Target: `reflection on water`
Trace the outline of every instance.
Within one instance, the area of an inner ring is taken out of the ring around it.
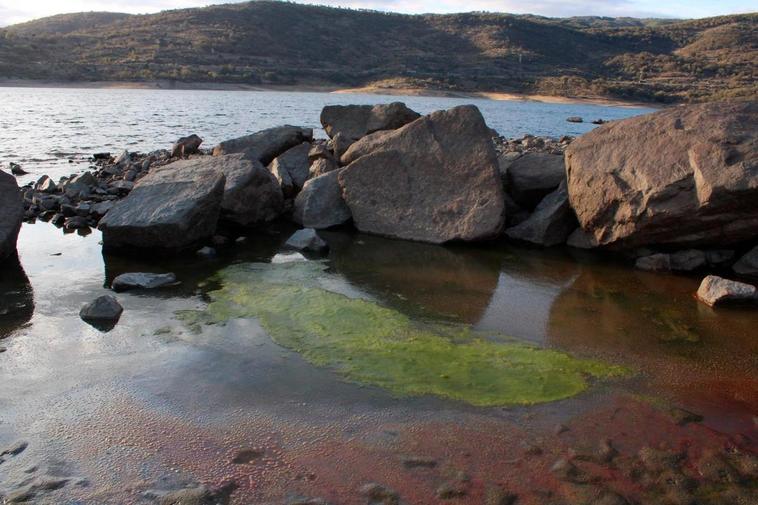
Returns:
[[[16,257],[12,257],[5,260],[0,267],[0,339],[6,336],[14,329],[27,323],[32,317],[34,310],[34,297],[32,287],[20,263]]]

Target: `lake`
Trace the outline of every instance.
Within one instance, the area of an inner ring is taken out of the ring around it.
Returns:
[[[0,116],[0,163],[17,162],[32,174],[20,181],[35,180],[45,173],[55,179],[89,167],[88,158],[95,152],[119,153],[123,150],[146,152],[169,147],[178,138],[195,132],[204,139],[203,147],[210,147],[222,141],[278,125],[289,124],[313,128],[316,136],[325,137],[319,121],[320,111],[326,104],[364,104],[387,103],[400,100],[422,114],[473,102],[479,107],[489,126],[508,138],[529,134],[543,136],[579,135],[592,129],[591,119],[613,120],[648,112],[652,109],[578,104],[561,104],[430,97],[402,97],[377,95],[255,91],[15,88],[0,88],[0,99],[3,106]],[[566,117],[581,116],[587,123],[568,123]]]
[[[0,282],[0,502],[85,505],[160,504],[304,505],[427,504],[564,504],[755,503],[758,475],[758,312],[747,306],[714,310],[694,300],[700,277],[635,271],[623,258],[567,248],[535,249],[500,241],[442,246],[386,239],[345,229],[320,232],[331,248],[326,257],[305,257],[282,248],[295,226],[281,222],[262,232],[245,232],[215,257],[131,258],[103,254],[100,232],[67,233],[42,220],[23,224],[18,243],[19,261],[3,264]],[[375,103],[400,98],[354,95],[188,91],[0,89],[5,94],[2,141],[30,171],[63,175],[88,165],[80,160],[95,151],[148,150],[167,146],[177,136],[194,131],[213,142],[284,122],[316,127],[320,108],[325,103]],[[579,134],[593,125],[565,123],[566,115],[612,118],[644,112],[638,109],[508,102],[477,101],[490,125],[506,136]],[[116,293],[125,310],[117,326],[105,334],[80,320],[79,308],[108,290],[117,274],[139,272],[174,272],[180,283],[154,291]],[[405,97],[403,101],[423,113],[471,100]]]

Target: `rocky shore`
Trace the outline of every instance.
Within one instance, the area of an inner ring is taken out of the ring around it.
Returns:
[[[177,254],[202,250],[208,253],[282,219],[315,230],[341,226],[393,238],[436,243],[506,239],[541,247],[566,246],[623,255],[639,269],[662,271],[699,271],[747,280],[758,275],[758,179],[756,139],[758,108],[755,103],[722,103],[676,107],[656,113],[606,124],[581,137],[503,139],[487,126],[476,106],[463,106],[422,116],[398,101],[384,106],[325,106],[320,119],[329,140],[315,140],[311,129],[284,125],[223,142],[205,151],[198,135],[181,138],[170,149],[148,153],[94,154],[91,171],[55,181],[46,176],[18,190],[11,175],[0,173],[0,204],[3,208],[0,236],[2,256],[11,255],[21,221],[47,220],[67,231],[85,234],[95,226],[102,230],[104,251],[121,254]],[[756,299],[743,285],[708,303]]]

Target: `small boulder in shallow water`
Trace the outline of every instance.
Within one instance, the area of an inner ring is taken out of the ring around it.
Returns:
[[[702,282],[697,292],[698,299],[710,306],[720,305],[731,302],[734,303],[756,301],[756,288],[748,284],[726,279],[712,275],[708,275]]]
[[[108,331],[114,327],[118,321],[123,311],[123,307],[119,303],[116,298],[110,295],[104,295],[99,297],[92,302],[83,306],[80,312],[81,319],[94,327],[103,331]]]
[[[285,248],[294,250],[318,253],[324,253],[328,252],[329,248],[328,244],[320,237],[313,228],[307,228],[305,229],[299,230],[290,237],[285,244]]]
[[[176,283],[176,276],[172,273],[161,274],[138,272],[119,274],[113,281],[111,286],[114,291],[120,292],[132,289],[153,289],[162,287]]]

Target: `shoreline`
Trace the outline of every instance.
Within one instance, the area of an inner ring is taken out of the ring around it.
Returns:
[[[348,88],[324,85],[254,85],[238,83],[176,82],[160,81],[56,81],[25,79],[0,79],[0,88],[12,87],[19,88],[104,89],[181,90],[185,91],[200,90],[214,91],[299,92],[346,94],[368,94],[390,96],[469,98],[503,101],[515,101],[557,104],[577,104],[635,108],[640,107],[659,109],[664,107],[660,104],[634,101],[627,101],[602,97],[572,97],[492,91],[488,92],[468,92],[412,87],[387,88],[375,86]]]

